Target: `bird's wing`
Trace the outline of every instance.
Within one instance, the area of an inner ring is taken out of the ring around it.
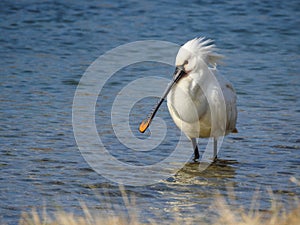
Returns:
[[[226,131],[227,133],[232,131],[236,130],[237,110],[236,103],[237,99],[236,92],[232,84],[224,77],[220,75],[218,76],[218,80],[220,80],[222,90],[224,97],[224,98],[226,105],[226,112],[227,116]]]
[[[236,123],[237,114],[236,103],[236,93],[234,88],[232,84],[215,69],[211,69],[211,71],[216,77],[218,82],[217,86],[212,85],[210,89],[209,101],[212,114],[213,118],[212,119],[212,125],[217,130],[214,132],[219,132],[227,134],[235,129]],[[219,135],[221,134],[216,134]]]

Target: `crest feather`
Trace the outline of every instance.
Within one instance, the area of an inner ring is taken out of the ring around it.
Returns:
[[[201,57],[204,62],[213,66],[217,66],[216,65],[221,63],[221,60],[225,57],[222,55],[215,52],[218,50],[214,44],[212,39],[207,39],[204,37],[200,37],[202,38],[195,38],[189,41],[182,46],[182,47],[196,55]]]

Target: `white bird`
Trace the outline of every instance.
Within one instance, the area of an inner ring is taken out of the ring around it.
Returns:
[[[163,101],[167,96],[167,105],[171,116],[177,126],[184,132],[187,137],[191,140],[194,152],[194,161],[199,160],[199,153],[196,138],[206,138],[213,137],[214,141],[214,148],[213,159],[217,159],[217,143],[218,137],[237,132],[236,125],[237,116],[236,99],[236,93],[231,83],[218,73],[216,66],[224,56],[216,53],[216,49],[214,44],[212,44],[212,40],[203,38],[196,38],[187,42],[180,48],[176,57],[176,69],[174,73],[172,82],[170,83],[151,115],[141,123],[139,129],[142,133],[147,129]]]

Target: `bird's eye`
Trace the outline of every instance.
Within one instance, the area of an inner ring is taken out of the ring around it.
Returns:
[[[183,64],[183,65],[187,65],[188,63],[188,61],[186,59]]]

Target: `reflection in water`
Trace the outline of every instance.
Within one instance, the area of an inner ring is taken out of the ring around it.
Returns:
[[[204,184],[208,182],[208,181],[213,182],[211,181],[215,180],[215,185],[217,185],[218,187],[217,181],[220,179],[230,178],[234,178],[235,174],[235,167],[232,165],[238,164],[238,162],[234,160],[222,160],[218,159],[218,160],[210,165],[204,170],[201,168],[206,167],[206,165],[202,165],[202,163],[188,163],[180,170],[178,172],[174,177],[174,182],[183,184],[192,183],[199,183]],[[202,183],[200,182],[203,181]]]
[[[200,223],[207,222],[207,218],[211,218],[215,215],[214,210],[214,202],[219,194],[229,196],[228,190],[229,186],[235,186],[235,179],[237,166],[238,162],[234,160],[222,160],[218,159],[217,161],[210,165],[204,170],[200,168],[208,166],[201,163],[188,163],[173,176],[168,179],[165,183],[167,187],[167,190],[162,190],[158,191],[161,195],[162,199],[168,199],[162,206],[163,213],[174,215],[174,213],[185,220],[193,219],[193,221],[197,218],[195,222]]]

